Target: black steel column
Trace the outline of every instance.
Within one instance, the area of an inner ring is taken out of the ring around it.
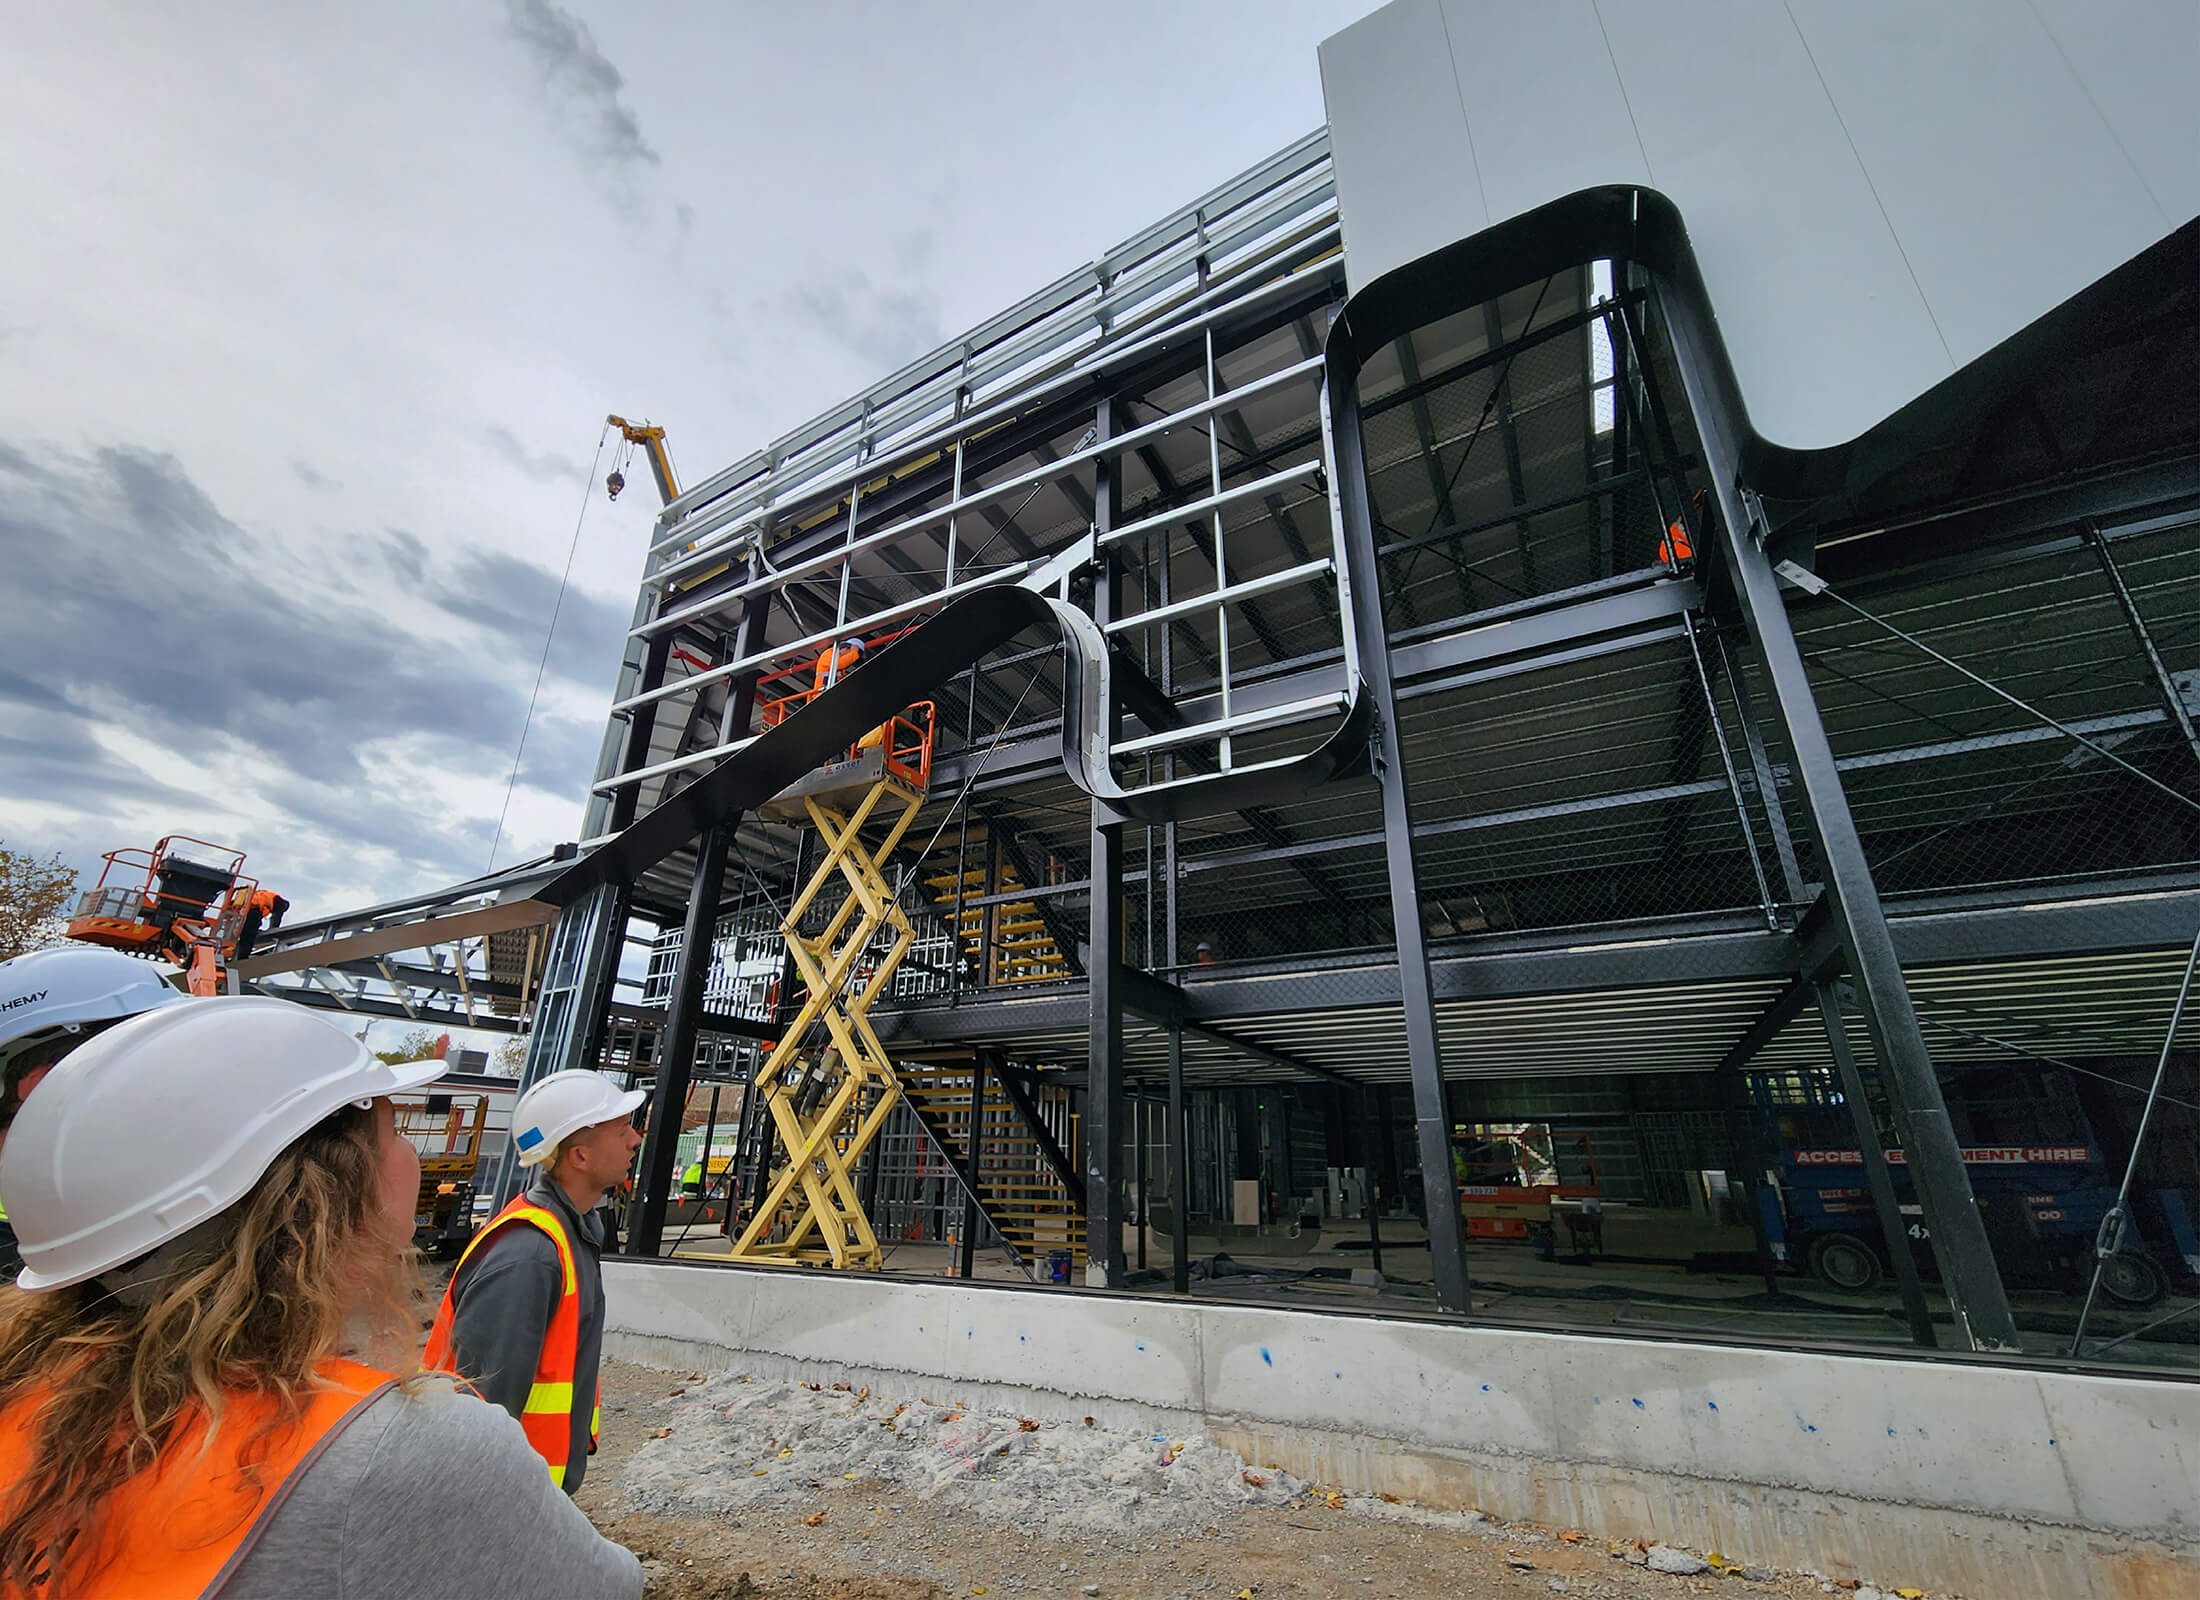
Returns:
[[[1937,1348],[1937,1341],[1893,1185],[1866,1087],[1852,1051],[1841,1012],[1837,986],[1832,981],[1818,981],[1813,989],[1844,1098],[1850,1106],[1866,1183],[1897,1280],[1914,1342],[1924,1348]]]
[[[1122,821],[1095,799],[1091,813],[1089,953],[1087,962],[1089,1025],[1087,1106],[1083,1129],[1087,1195],[1087,1285],[1103,1288],[1120,1286],[1123,1276],[1120,1169],[1123,1122]],[[1096,463],[1095,532],[1104,537],[1116,520],[1120,507],[1120,464],[1105,457]],[[1119,611],[1121,570],[1111,552],[1100,550],[1094,596],[1094,617],[1104,628]],[[1112,436],[1112,400],[1104,396],[1096,405],[1095,432],[1102,442]],[[1112,703],[1106,710],[1105,738],[1113,744],[1118,716]]]
[[[729,842],[736,822],[709,828],[697,840],[697,859],[665,1026],[661,1033],[651,1111],[639,1173],[638,1204],[627,1242],[628,1255],[655,1257],[659,1252],[672,1175],[709,972]]]
[[[2174,726],[2178,729],[2189,752],[2200,762],[2200,737],[2178,687],[2159,652],[2154,639],[2123,578],[2106,539],[2095,522],[2089,519],[2084,525],[2084,535],[2094,549],[2115,598],[2146,659],[2152,681]]]
[[[1171,1204],[1172,1287],[1177,1294],[1188,1294],[1190,1289],[1188,1235],[1187,1131],[1182,1056],[1182,1032],[1180,1023],[1172,1020],[1169,1026],[1168,1140],[1167,1159]]]
[[[664,1029],[660,1037],[652,1109],[637,1186],[639,1203],[627,1241],[627,1254],[653,1257],[659,1254],[679,1132],[698,1041],[706,987],[713,964],[727,857],[742,816],[737,812],[698,837],[696,862]],[[721,723],[722,738],[746,732],[753,711],[756,675],[752,670],[735,679]],[[768,616],[768,595],[760,595],[746,605],[731,650],[737,660],[754,653],[762,641]]]
[[[1739,450],[1727,409],[1725,387],[1702,353],[1716,348],[1714,333],[1698,326],[1686,306],[1661,295],[1673,332],[1676,358],[1698,425],[1708,476],[1718,502],[1716,538],[1741,610],[1757,646],[1817,836],[1829,910],[1862,1003],[1958,1329],[1973,1350],[2021,1349],[2005,1293],[1931,1061],[1921,1035],[1885,917],[1775,575],[1739,477]]]
[[[1370,750],[1381,798],[1387,862],[1434,1281],[1439,1309],[1462,1314],[1470,1310],[1469,1281],[1462,1224],[1451,1162],[1450,1124],[1421,907],[1417,865],[1366,480],[1356,388],[1346,386],[1330,395],[1352,627],[1375,718]]]
[[[622,775],[648,765],[660,701],[652,700],[629,711],[627,734],[618,770]],[[661,687],[668,669],[674,630],[667,629],[649,639],[634,693],[650,693]],[[614,793],[607,831],[617,833],[630,826],[636,816],[642,784],[636,782],[625,784]]]

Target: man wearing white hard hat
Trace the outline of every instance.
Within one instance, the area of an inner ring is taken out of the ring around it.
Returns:
[[[114,950],[77,946],[35,951],[0,963],[0,1151],[22,1103],[65,1055],[106,1028],[127,1017],[181,1002],[185,998],[149,963]],[[21,1264],[16,1235],[0,1195],[0,1282],[12,1281]]]
[[[424,1365],[454,1372],[517,1419],[558,1485],[570,1494],[579,1488],[600,1427],[599,1376],[604,1315],[600,1262],[605,1239],[598,1204],[626,1178],[641,1140],[630,1119],[645,1095],[620,1089],[601,1073],[575,1069],[549,1075],[521,1095],[513,1111],[512,1139],[520,1164],[533,1174],[527,1187],[474,1239],[458,1262],[429,1334]]]
[[[91,1600],[213,1595],[236,1600],[342,1595],[352,1600],[409,1600],[418,1595],[526,1595],[531,1600],[640,1600],[644,1579],[634,1556],[603,1539],[549,1482],[521,1429],[499,1410],[415,1368],[411,1238],[421,1170],[388,1099],[440,1074],[442,1063],[386,1065],[336,1025],[288,1001],[215,996],[128,1017],[71,1051],[22,1109],[0,1161],[26,1263],[15,1288],[0,1294],[0,1594]]]

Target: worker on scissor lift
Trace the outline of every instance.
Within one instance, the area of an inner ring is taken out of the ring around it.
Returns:
[[[829,643],[816,659],[813,674],[812,699],[834,685],[861,661],[866,647],[862,639],[851,639],[845,642],[836,641]],[[883,745],[886,730],[884,725],[865,734],[854,747],[859,751]]]

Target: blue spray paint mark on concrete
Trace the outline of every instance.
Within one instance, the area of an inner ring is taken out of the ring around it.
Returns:
[[[1646,1409],[1644,1402],[1637,1398],[1632,1398],[1631,1403],[1637,1409]]]
[[[1894,1439],[1897,1435],[1897,1431],[1894,1427],[1890,1426],[1886,1428],[1886,1436]]]
[[[1272,1356],[1268,1348],[1262,1346],[1260,1353],[1262,1359],[1265,1365],[1272,1367],[1274,1364]]]
[[[1487,1393],[1491,1391],[1491,1386],[1485,1383],[1480,1386],[1481,1392]]]
[[[1145,1352],[1146,1346],[1142,1343],[1138,1343],[1136,1349],[1140,1352]]]
[[[1713,1412],[1717,1412],[1719,1408],[1715,1402],[1707,1401],[1706,1404],[1708,1409]]]
[[[1818,1431],[1815,1425],[1810,1424],[1796,1412],[1795,1419],[1802,1431],[1813,1433]]]

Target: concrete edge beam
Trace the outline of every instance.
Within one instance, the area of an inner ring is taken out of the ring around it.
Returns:
[[[1625,1538],[1661,1539],[1750,1561],[1963,1593],[2111,1599],[2200,1592],[2200,1385],[1999,1367],[1635,1340],[1274,1308],[992,1288],[967,1283],[606,1261],[609,1353],[679,1367],[951,1387],[957,1399],[1050,1420],[1199,1432],[1247,1458],[1341,1487]]]

